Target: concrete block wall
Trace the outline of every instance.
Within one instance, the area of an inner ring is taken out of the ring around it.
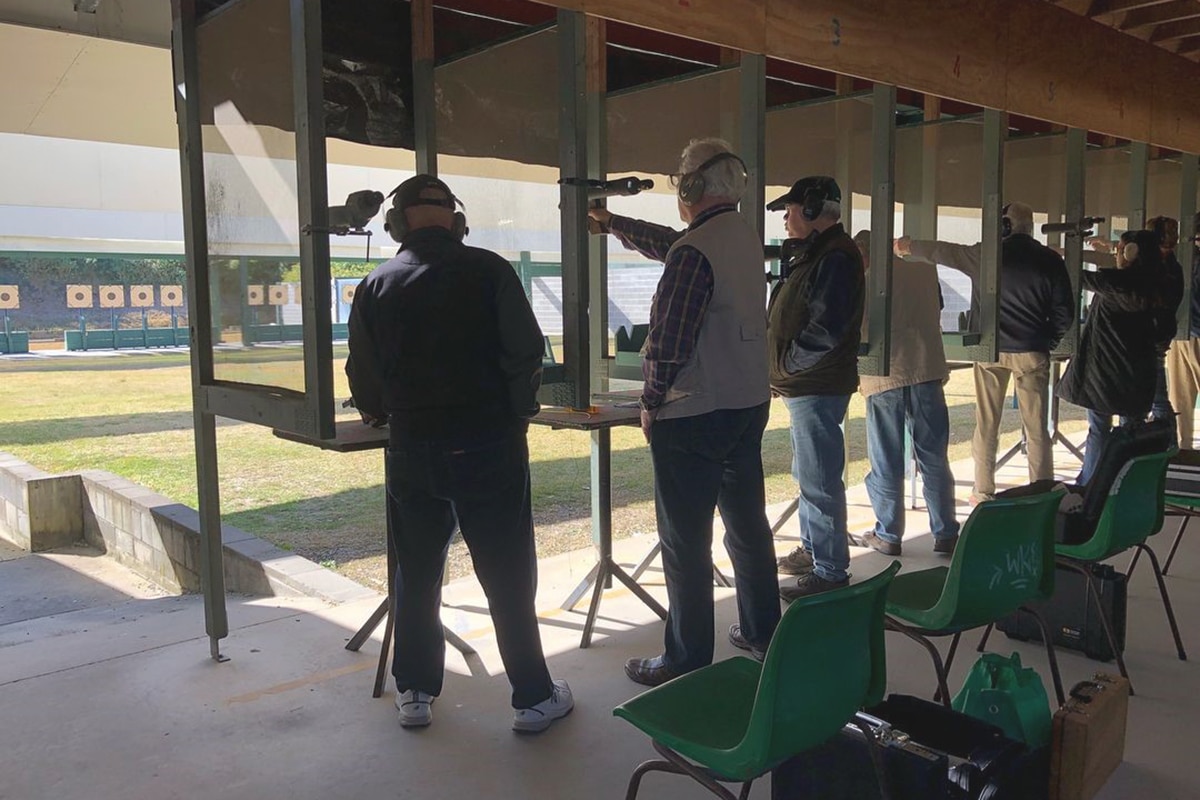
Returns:
[[[0,536],[29,551],[52,549],[84,541],[162,587],[179,592],[200,592],[200,517],[197,511],[111,473],[91,470],[76,474],[52,476],[4,453],[0,453]],[[261,596],[314,596],[338,602],[374,597],[376,593],[295,554],[290,553],[233,526],[221,526],[226,591]]]

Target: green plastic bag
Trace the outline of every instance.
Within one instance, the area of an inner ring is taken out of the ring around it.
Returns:
[[[1018,652],[1009,657],[986,652],[976,662],[952,704],[955,710],[985,721],[1002,729],[1008,737],[1024,742],[1032,748],[1043,746],[1050,741],[1052,718],[1046,691],[1039,675],[1031,668],[1022,667]]]

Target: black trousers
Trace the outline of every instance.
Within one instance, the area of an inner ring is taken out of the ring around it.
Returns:
[[[714,644],[714,605],[712,577],[713,512],[720,510],[726,532],[724,543],[733,563],[739,619],[743,635],[753,646],[766,649],[781,616],[773,539],[765,511],[764,480],[761,456],[762,437],[769,415],[769,403],[745,409],[719,410],[699,416],[655,421],[651,429],[651,451],[655,474],[656,511],[669,604],[664,654],[668,666],[686,672],[712,663]]]
[[[504,432],[453,439],[416,440],[394,434],[386,454],[389,528],[397,560],[395,580],[395,644],[393,670],[398,691],[417,690],[438,696],[443,684],[445,642],[440,616],[442,577],[449,542],[455,530],[460,528],[486,596],[496,631],[500,653],[512,688],[513,707],[528,708],[548,698],[553,688],[543,654],[535,609],[536,555],[530,503],[529,458],[524,425]]]

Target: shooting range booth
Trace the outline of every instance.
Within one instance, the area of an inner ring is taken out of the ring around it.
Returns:
[[[349,191],[391,189],[395,171],[439,173],[466,203],[473,244],[512,253],[555,352],[541,390],[543,404],[585,417],[640,377],[636,354],[616,350],[646,318],[647,298],[618,307],[611,300],[643,263],[586,228],[586,208],[604,193],[613,212],[679,226],[667,180],[690,138],[725,137],[747,164],[749,184],[740,208],[768,242],[784,234],[764,204],[806,174],[832,174],[842,187],[845,227],[870,230],[867,330],[859,360],[861,374],[888,374],[894,236],[983,243],[970,324],[944,323],[947,358],[963,362],[996,360],[1001,208],[1014,199],[1033,206],[1036,223],[1058,225],[1047,237],[1062,248],[1078,289],[1087,217],[1104,217],[1099,234],[1137,227],[1161,213],[1181,220],[1181,249],[1190,238],[1196,209],[1200,111],[1187,92],[1200,83],[1199,49],[1185,37],[1148,41],[1159,22],[1133,24],[1153,3],[949,2],[795,2],[791,0],[412,0],[172,0],[174,79],[183,183],[203,587],[211,656],[229,631],[225,613],[215,421],[218,416],[259,424],[311,441],[336,441],[339,422],[334,377],[343,357],[332,342],[336,298],[330,253],[351,251],[371,226],[330,224]],[[281,340],[261,347],[222,324],[219,285],[241,259],[269,256],[295,262],[302,317]],[[602,560],[591,576],[594,609],[606,582],[604,540],[611,541],[608,426],[591,428],[593,529]],[[330,177],[334,163],[355,166],[353,183]],[[610,178],[648,180],[623,192]],[[1076,325],[1058,355],[1073,353]],[[247,250],[266,241],[271,253]]]

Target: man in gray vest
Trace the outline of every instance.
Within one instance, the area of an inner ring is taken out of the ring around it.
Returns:
[[[784,210],[787,234],[801,246],[795,256],[783,267],[785,276],[772,291],[768,314],[768,333],[771,388],[781,396],[790,413],[794,476],[799,486],[798,510],[803,546],[779,560],[779,571],[798,575],[797,582],[780,590],[786,601],[848,585],[849,549],[844,479],[845,447],[842,427],[852,393],[858,388],[857,360],[865,296],[864,266],[858,249],[840,222],[840,189],[832,177],[814,176],[798,180],[789,191],[766,206],[770,211]]]
[[[689,225],[684,232],[594,209],[588,213],[602,231],[612,233],[622,244],[666,265],[651,306],[644,358],[641,426],[650,446],[655,473],[656,512],[669,605],[663,655],[628,660],[625,672],[636,683],[653,686],[712,663],[714,648],[714,606],[712,586],[713,511],[719,507],[726,532],[724,541],[734,566],[739,620],[728,631],[732,643],[762,657],[780,618],[772,536],[766,516],[761,446],[769,411],[762,239],[735,207],[747,184],[744,164],[721,139],[693,140],[682,153],[679,173],[673,177],[681,219]]]

